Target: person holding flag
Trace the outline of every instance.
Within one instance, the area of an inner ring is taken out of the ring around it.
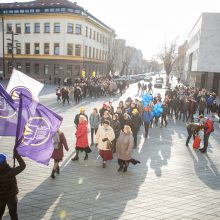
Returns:
[[[24,161],[20,155],[18,154],[16,150],[14,152],[14,158],[18,161],[19,165],[18,166],[14,168],[10,167],[4,154],[0,154],[0,219],[2,219],[2,217],[5,211],[6,205],[7,205],[11,219],[16,220],[18,220],[17,208],[18,198],[17,200],[18,188],[17,183],[16,176],[20,173],[25,169],[26,165]]]

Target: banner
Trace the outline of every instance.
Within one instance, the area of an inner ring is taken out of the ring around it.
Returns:
[[[15,106],[17,106],[18,108],[19,102],[19,95],[21,92],[25,95],[37,101],[38,101],[38,96],[44,85],[44,84],[41,83],[34,79],[15,69],[13,69],[13,72],[11,76],[7,87],[7,91],[11,96],[15,102]]]
[[[43,105],[35,101],[29,97],[22,93],[21,93],[19,98],[20,100],[19,104],[18,121],[16,137],[16,142],[15,147],[20,155],[24,157],[27,157],[39,163],[43,164],[48,165],[50,159],[54,149],[53,142],[52,138],[59,128],[63,119],[63,118]]]
[[[14,102],[10,95],[9,95],[1,84],[0,85],[0,136],[15,136],[16,134],[17,122],[17,118],[16,109],[14,105]]]

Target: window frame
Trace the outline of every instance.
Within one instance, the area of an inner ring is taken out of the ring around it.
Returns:
[[[40,23],[34,23],[34,33],[40,33],[40,25]],[[37,29],[37,32],[36,29],[36,28],[39,28],[39,29]],[[37,26],[38,24],[39,26]]]
[[[55,24],[54,22],[54,33],[60,33],[61,31],[60,23],[56,22]],[[59,28],[59,31],[56,31],[56,28]],[[55,26],[58,25],[60,26]]]
[[[39,55],[40,53],[40,43],[34,43],[34,53],[35,55]],[[38,49],[39,47],[38,52],[37,54],[36,51],[37,51],[36,48],[38,44]]]

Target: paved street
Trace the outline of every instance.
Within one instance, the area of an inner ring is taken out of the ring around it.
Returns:
[[[196,219],[201,220],[220,219],[220,145],[219,124],[215,122],[215,132],[211,134],[208,154],[202,154],[191,147],[186,148],[185,143],[187,133],[185,128],[186,124],[181,121],[169,118],[168,128],[155,127],[149,131],[149,139],[143,139],[143,126],[138,136],[138,148],[133,151],[133,157],[141,161],[140,165],[134,166],[130,165],[127,173],[116,172],[118,167],[116,158],[107,164],[106,170],[101,167],[102,162],[100,158],[97,159],[98,153],[94,146],[87,162],[83,160],[84,155],[80,154],[80,160],[76,162],[70,161],[74,151],[75,138],[74,134],[75,130],[73,121],[81,106],[85,106],[88,116],[94,107],[100,108],[103,102],[110,98],[101,98],[97,100],[85,100],[77,106],[73,105],[63,107],[55,102],[55,92],[53,86],[47,86],[39,98],[41,102],[64,117],[62,128],[67,138],[70,149],[65,155],[61,168],[61,174],[54,180],[50,178],[53,161],[46,167],[26,159],[27,167],[23,173],[18,176],[18,184],[20,189],[18,211],[21,220],[80,220],[135,219],[139,220],[162,219],[174,220],[181,219]],[[8,154],[10,163],[12,164],[11,154],[15,138],[1,138],[0,150]],[[125,100],[128,96],[137,97],[137,84],[133,84],[122,97],[118,96],[113,97],[114,105],[120,100]],[[10,219],[6,213],[4,220]],[[159,91],[164,94],[164,89]]]

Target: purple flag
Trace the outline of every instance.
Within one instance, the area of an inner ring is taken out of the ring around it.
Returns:
[[[0,83],[0,136],[14,136],[16,135],[17,121],[17,113],[14,101],[11,97],[6,91]]]
[[[18,117],[18,123],[16,137],[16,142],[15,147],[20,155],[24,157],[27,157],[39,163],[43,164],[48,165],[50,159],[54,149],[52,136],[56,133],[60,126],[63,118],[52,111],[43,105],[35,101],[31,98],[21,93],[20,95],[20,99]]]

